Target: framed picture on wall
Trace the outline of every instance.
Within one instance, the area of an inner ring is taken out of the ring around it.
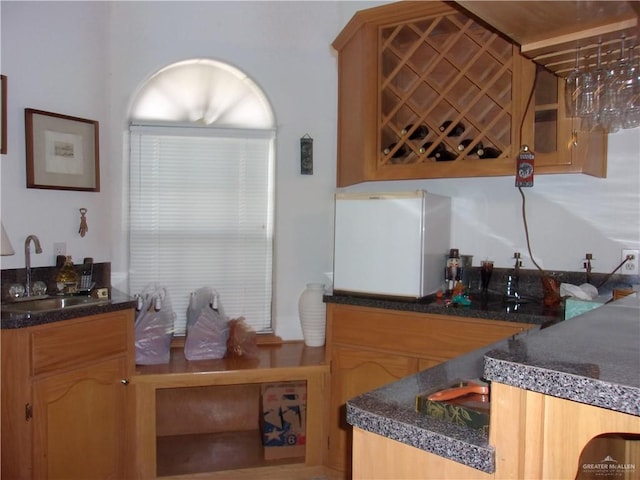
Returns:
[[[0,75],[0,154],[7,154],[7,83],[7,77],[4,75]]]
[[[89,191],[98,192],[100,188],[99,167],[99,125],[97,121],[26,108],[25,113],[26,139],[27,188]]]

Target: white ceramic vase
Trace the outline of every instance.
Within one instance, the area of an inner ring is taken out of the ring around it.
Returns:
[[[326,329],[326,307],[323,301],[324,288],[324,284],[318,283],[309,283],[300,296],[298,304],[300,320],[305,344],[310,347],[318,347],[325,345]]]

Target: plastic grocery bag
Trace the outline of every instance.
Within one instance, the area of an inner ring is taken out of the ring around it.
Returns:
[[[229,331],[228,320],[224,313],[217,291],[208,287],[204,287],[192,293],[187,310],[187,327],[184,351],[186,360],[220,359],[225,356]]]
[[[138,303],[134,330],[135,334],[135,347],[136,365],[148,365],[169,363],[170,357],[170,349],[174,326],[175,315],[171,307],[171,303],[166,289],[158,287],[149,287],[141,294],[136,296]]]

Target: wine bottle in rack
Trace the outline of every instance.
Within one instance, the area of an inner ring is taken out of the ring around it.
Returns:
[[[458,122],[451,130],[447,135],[449,137],[457,137],[461,135],[465,130],[465,126],[460,122]],[[439,128],[440,131],[443,132],[452,124],[452,120],[446,120]]]
[[[465,139],[460,142],[460,143],[457,148],[460,152],[464,151],[473,141],[473,139]],[[477,142],[471,149],[468,153],[468,155],[472,155],[476,154],[479,150],[483,149],[483,145],[482,142]]]
[[[405,145],[403,143],[391,156],[391,158],[401,158],[406,156],[410,153],[410,149]],[[393,143],[384,148],[383,152],[385,155],[389,155],[389,153],[393,150],[397,143]]]
[[[411,140],[423,139],[427,136],[429,132],[428,128],[424,125],[420,125],[412,132],[408,138]],[[404,135],[413,128],[413,124],[409,124],[400,132]]]
[[[447,149],[445,145],[441,143],[434,151],[432,155],[436,161],[452,161],[457,159],[457,155]]]
[[[433,144],[433,142],[429,141],[427,142],[426,142],[420,147],[419,152],[420,154],[424,154]]]
[[[492,147],[484,147],[477,150],[477,154],[479,158],[485,159],[489,159],[498,158],[502,153],[502,151],[496,148]]]

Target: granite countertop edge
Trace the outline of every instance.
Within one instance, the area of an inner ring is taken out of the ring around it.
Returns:
[[[488,380],[547,395],[607,409],[640,417],[640,388],[608,382],[580,375],[560,371],[496,358],[502,352],[496,351],[489,351],[485,357],[485,378]]]
[[[489,444],[488,433],[476,429],[431,417],[425,413],[416,411],[415,404],[416,395],[440,390],[458,382],[462,379],[472,379],[482,377],[484,365],[484,355],[488,349],[502,347],[507,341],[501,341],[427,369],[353,398],[347,401],[347,422],[356,427],[374,433],[487,473],[493,473],[495,469],[495,449]],[[531,329],[518,334],[518,336],[531,336]]]
[[[445,432],[439,432],[432,428],[424,427],[411,422],[411,417],[406,422],[393,417],[383,410],[376,412],[365,399],[366,395],[347,403],[347,422],[353,426],[361,429],[430,453],[446,458],[487,473],[493,473],[495,469],[495,451],[488,443],[487,437],[466,427],[448,424],[434,419],[429,419],[423,414],[415,413],[423,416],[423,420],[441,424]],[[465,434],[466,430],[470,438],[475,436],[482,439],[479,445],[461,439]],[[447,429],[459,429],[462,434],[455,439]],[[364,401],[364,405],[360,404]]]

